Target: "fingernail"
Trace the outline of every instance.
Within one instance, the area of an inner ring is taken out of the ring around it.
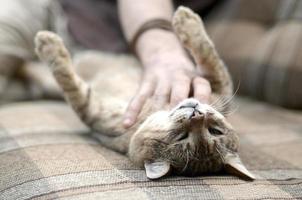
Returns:
[[[123,123],[123,125],[127,128],[131,126],[133,122],[132,121],[131,119],[125,119]]]

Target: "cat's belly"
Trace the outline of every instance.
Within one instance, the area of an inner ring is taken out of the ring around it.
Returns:
[[[76,56],[75,59],[76,71],[84,80],[88,82],[102,95],[110,97],[115,97],[128,103],[138,89],[141,73],[141,67],[137,59],[130,55],[118,55],[112,54],[93,51],[87,51],[89,52],[82,53]]]

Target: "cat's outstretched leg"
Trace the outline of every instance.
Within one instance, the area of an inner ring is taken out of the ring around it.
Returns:
[[[46,31],[42,31],[37,34],[35,38],[36,52],[40,59],[45,62],[49,64],[51,68],[55,78],[62,89],[64,94],[65,99],[66,99],[78,115],[87,126],[98,132],[108,133],[110,135],[116,135],[116,131],[113,129],[119,128],[112,123],[113,119],[110,119],[111,115],[116,113],[109,111],[110,107],[105,104],[104,100],[100,98],[96,92],[85,82],[76,74],[73,68],[72,63],[71,57],[68,51],[64,45],[62,40],[59,36],[54,33]]]
[[[205,69],[205,76],[209,79],[213,92],[223,96],[228,97],[232,96],[233,91],[233,87],[231,78],[225,65],[219,56],[216,50],[214,45],[208,36],[205,30],[204,25],[200,17],[191,10],[187,8],[180,6],[175,13],[173,19],[173,27],[180,40],[183,44],[190,52],[194,58],[197,65],[203,66],[203,69]]]

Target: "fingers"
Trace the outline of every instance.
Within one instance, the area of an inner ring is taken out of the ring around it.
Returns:
[[[136,122],[137,117],[146,101],[153,93],[154,89],[154,85],[152,81],[146,81],[144,82],[143,82],[140,88],[138,93],[130,102],[125,115],[123,124],[125,128],[129,128],[130,127]]]
[[[176,105],[181,101],[187,98],[188,98],[190,90],[190,85],[191,81],[189,77],[181,77],[177,79],[176,80],[173,84],[172,82],[173,85],[171,93],[170,102],[171,102],[171,106],[175,106]]]
[[[193,94],[195,99],[199,100],[202,103],[209,103],[211,92],[211,87],[209,81],[201,77],[195,77],[192,82],[193,88],[194,93]]]
[[[154,108],[157,109],[163,108],[169,101],[171,89],[171,83],[170,83],[166,80],[159,83],[158,84],[153,97],[154,103]]]

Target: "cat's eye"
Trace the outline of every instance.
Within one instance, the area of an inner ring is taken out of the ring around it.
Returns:
[[[216,128],[212,127],[208,128],[208,130],[211,135],[215,135],[220,136],[218,135],[223,135],[223,132],[220,130]]]
[[[180,141],[185,139],[188,138],[189,134],[188,132],[184,132],[180,134],[176,137],[177,142],[178,141]]]

